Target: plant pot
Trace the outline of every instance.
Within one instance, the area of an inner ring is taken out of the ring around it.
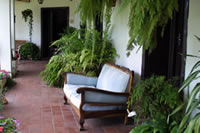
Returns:
[[[7,81],[7,79],[0,79],[0,89],[3,89]]]
[[[3,94],[3,89],[7,81],[7,79],[1,79],[0,82],[0,102],[3,104],[8,104],[8,102],[6,98]]]

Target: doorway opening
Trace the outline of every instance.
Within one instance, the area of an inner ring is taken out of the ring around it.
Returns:
[[[43,58],[49,58],[54,54],[55,48],[56,47],[50,47],[51,43],[60,38],[61,37],[61,33],[63,33],[64,29],[68,28],[69,26],[69,7],[57,7],[55,8],[41,8],[41,44],[41,54]]]
[[[152,74],[157,75],[164,75],[167,79],[171,79],[174,77],[178,79],[177,84],[177,86],[180,86],[184,79],[185,71],[185,58],[184,54],[186,54],[186,46],[187,40],[186,42],[187,36],[187,29],[189,5],[189,0],[184,1],[180,0],[179,1],[179,10],[180,11],[176,12],[174,10],[173,19],[169,21],[168,25],[166,26],[164,35],[162,38],[161,34],[162,30],[158,28],[157,41],[158,45],[156,49],[150,54],[146,51],[145,50],[143,54],[142,75],[142,79],[149,78]]]

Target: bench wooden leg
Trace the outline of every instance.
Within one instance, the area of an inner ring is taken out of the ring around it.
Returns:
[[[64,105],[67,105],[68,104],[66,96],[64,94]]]
[[[80,118],[80,131],[84,131],[84,125],[83,127],[84,123],[84,119],[82,118]]]
[[[128,115],[125,115],[124,124],[127,125],[128,121]]]

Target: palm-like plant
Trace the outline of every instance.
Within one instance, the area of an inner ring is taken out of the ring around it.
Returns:
[[[185,115],[182,120],[179,126],[179,128],[178,132],[183,133],[181,132],[188,133],[200,133],[200,106],[199,108],[200,102],[200,94],[199,96],[200,90],[200,83],[198,79],[200,78],[200,61],[199,59],[193,67],[191,71],[186,79],[183,83],[182,87],[180,88],[179,92],[187,88],[188,90],[188,99],[186,103],[185,114]],[[194,88],[193,86],[191,93],[189,93],[189,88],[191,83],[195,83]],[[192,55],[187,55],[187,56],[200,59],[200,56]],[[199,40],[200,42],[200,38],[198,36],[194,36]],[[193,115],[193,114],[196,110],[197,111],[199,112],[197,113]]]
[[[150,123],[145,123],[142,125],[137,126],[137,127],[132,130],[131,129],[131,133],[139,133],[137,132],[144,133],[200,133],[200,106],[199,108],[200,102],[200,84],[199,80],[200,76],[200,60],[198,60],[192,69],[188,76],[183,83],[182,87],[179,90],[179,92],[183,91],[184,89],[188,89],[188,100],[184,103],[177,107],[168,117],[167,121],[160,119],[150,121]],[[172,119],[170,118],[178,114],[182,114],[183,110],[184,111],[182,119],[180,122]],[[187,55],[187,56],[200,59],[200,56],[192,55]],[[191,83],[194,83],[194,87],[191,88]],[[196,36],[195,37],[200,41],[200,37]],[[193,90],[189,94],[189,88]]]

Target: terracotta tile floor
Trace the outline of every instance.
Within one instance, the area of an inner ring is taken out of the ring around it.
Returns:
[[[4,106],[3,113],[4,116],[10,116],[14,117],[19,120],[21,123],[18,129],[21,133],[79,133],[79,124],[78,119],[76,115],[73,111],[70,105],[63,105],[64,100],[63,99],[63,94],[62,89],[50,87],[43,82],[39,75],[42,69],[43,70],[45,65],[48,61],[39,61],[35,62],[29,61],[20,61],[18,64],[18,72],[15,80],[17,83],[15,87],[10,90],[6,93],[6,97],[10,103]],[[86,120],[84,125],[87,130],[81,132],[86,133],[128,133],[133,126],[132,124],[128,125],[123,125],[123,118],[107,118],[105,119],[90,119]]]

